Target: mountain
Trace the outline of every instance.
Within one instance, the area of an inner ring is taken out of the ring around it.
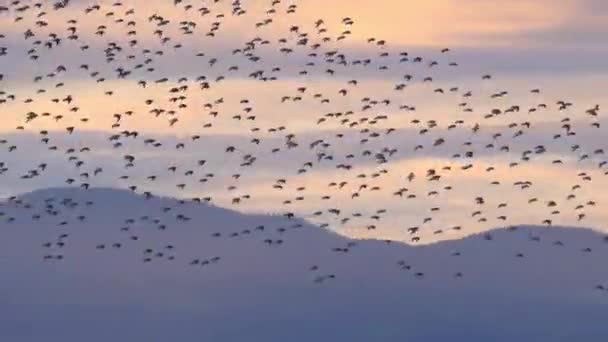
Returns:
[[[497,229],[488,234],[422,246],[412,246],[394,242],[350,240],[296,218],[267,215],[247,215],[217,207],[167,198],[145,198],[131,192],[109,189],[56,189],[35,191],[4,203],[0,208],[4,218],[0,226],[0,340],[13,342],[54,341],[295,341],[587,341],[604,341],[608,333],[608,291],[595,288],[600,285],[608,286],[608,273],[605,266],[608,255],[608,244],[602,236],[588,229],[524,227],[515,230]],[[64,257],[44,259],[44,255]],[[53,247],[42,247],[50,241]]]

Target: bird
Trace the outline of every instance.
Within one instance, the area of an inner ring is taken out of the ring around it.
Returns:
[[[216,226],[206,237],[234,242],[251,239],[264,248],[288,249],[299,217],[309,218],[322,229],[392,241],[395,233],[403,243],[417,244],[476,234],[489,243],[499,238],[489,230],[514,224],[523,213],[548,230],[563,222],[580,225],[602,218],[600,188],[607,173],[603,142],[585,137],[601,137],[603,107],[598,103],[578,103],[575,99],[553,97],[548,89],[510,87],[500,74],[480,70],[473,60],[458,60],[457,46],[419,52],[396,50],[397,44],[382,37],[360,38],[359,19],[345,16],[336,20],[298,17],[300,6],[275,0],[262,9],[235,0],[197,6],[174,0],[175,12],[166,13],[158,3],[128,6],[120,2],[79,5],[67,0],[29,4],[16,0],[0,6],[1,20],[8,27],[19,21],[25,30],[6,33],[11,43],[0,40],[0,107],[13,129],[0,140],[2,183],[24,189],[45,184],[75,188],[87,193],[108,183],[153,203],[165,191],[179,200],[152,208],[146,220],[130,218],[117,228],[123,238],[94,242],[91,248],[104,255],[142,247],[150,233],[143,226],[171,235],[192,220],[188,207],[218,206],[239,211],[260,210],[275,213],[285,227],[258,225],[227,232]],[[86,223],[96,203],[55,199],[27,217],[41,223],[48,219],[61,230]],[[218,256],[175,256],[173,251],[182,249],[167,242],[164,251],[145,247],[143,262],[151,266],[164,259],[201,266],[222,267],[232,261]],[[44,261],[62,260],[71,254],[55,254],[55,247],[69,250],[67,237],[42,243]],[[338,278],[335,273],[319,274],[325,267],[316,264],[310,268],[319,284]],[[352,243],[331,248],[332,256],[351,256],[357,245]],[[474,70],[474,78],[457,80],[451,76],[464,65]],[[2,218],[8,224],[19,220],[7,209]],[[67,11],[74,11],[75,19],[55,20]],[[414,277],[430,279],[435,275],[416,270]],[[438,113],[428,109],[439,102],[446,107]],[[26,133],[36,137],[32,144],[22,142]],[[597,249],[586,247],[579,250],[592,256]],[[365,57],[350,47],[365,46]],[[410,92],[418,92],[426,101],[410,97]],[[19,61],[18,75],[12,70],[13,60]],[[536,234],[527,240],[543,243]],[[452,277],[461,279],[464,273],[458,270]],[[216,51],[215,46],[225,46],[228,52]],[[10,203],[23,209],[15,197]],[[242,36],[237,42],[225,37]],[[525,262],[523,251],[515,254]]]

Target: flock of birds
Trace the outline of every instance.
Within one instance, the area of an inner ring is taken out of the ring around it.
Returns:
[[[558,225],[563,217],[573,217],[582,224],[601,204],[592,181],[608,174],[608,163],[602,146],[589,146],[578,140],[577,129],[601,136],[600,105],[594,104],[582,108],[565,99],[545,100],[543,90],[536,88],[526,90],[531,106],[515,104],[509,90],[474,91],[459,85],[444,86],[440,75],[460,68],[447,47],[425,56],[392,49],[388,41],[370,36],[363,41],[366,57],[351,45],[356,20],[346,16],[337,23],[317,19],[303,25],[294,25],[300,6],[281,0],[268,1],[261,13],[248,9],[243,0],[174,0],[165,14],[168,3],[132,6],[128,2],[12,0],[0,8],[0,59],[0,111],[4,117],[20,115],[20,122],[1,143],[3,160],[25,148],[14,142],[17,132],[37,134],[39,154],[30,158],[27,167],[0,161],[0,176],[4,185],[47,177],[44,184],[65,184],[86,189],[97,186],[118,185],[149,198],[157,196],[151,189],[162,180],[185,202],[216,203],[215,197],[228,199],[220,204],[240,209],[268,194],[276,200],[273,207],[263,204],[268,211],[279,212],[287,221],[303,215],[325,228],[358,227],[372,235],[394,210],[381,203],[424,208],[411,215],[421,221],[395,227],[409,244],[454,232],[467,233],[467,224],[488,227],[515,227],[508,208],[517,207],[542,215],[541,220],[527,224]],[[535,182],[524,178],[505,185],[498,172],[514,173],[528,165],[582,170],[559,182],[569,186],[560,198],[547,198],[536,192]],[[438,197],[448,205],[459,185],[451,183],[450,177],[478,173],[480,179],[492,178],[481,193],[469,193],[465,200],[466,223],[453,226],[436,218],[446,209]],[[45,216],[54,217],[62,227],[86,221],[86,215],[66,219],[61,207],[94,206],[94,202],[78,203],[68,198],[48,198],[42,211],[31,216],[33,221]],[[459,119],[445,121],[412,104],[404,104],[410,90],[422,92],[437,102],[457,101],[451,109]],[[280,95],[273,90],[266,110],[256,109],[256,97],[234,97],[237,92],[224,83],[246,81],[251,93],[279,84]],[[118,168],[89,155],[97,151],[85,139],[92,129],[105,132],[107,147]],[[282,176],[254,192],[241,189],[240,184],[277,164]],[[238,130],[240,143],[196,145],[213,136],[217,127]],[[405,170],[399,162],[408,157],[434,156],[448,154],[442,161],[431,161],[427,169]],[[389,89],[358,97],[365,84],[381,78],[399,78]],[[174,246],[169,244],[162,250],[144,249],[144,263],[160,257],[175,260]],[[130,127],[148,124],[161,125],[163,130],[175,134],[170,139]],[[319,175],[312,185],[327,184],[320,197],[299,181],[314,173]],[[56,240],[43,244],[46,249],[64,248],[69,234],[60,232]],[[269,227],[259,226],[245,229],[233,236],[255,236]],[[206,259],[189,260],[188,264],[206,266],[220,262],[219,255]],[[548,116],[558,124],[548,132],[535,130]],[[187,63],[200,74],[173,72],[167,65],[178,69]],[[169,225],[150,215],[143,219],[163,230]],[[477,82],[481,87],[493,81],[493,75],[480,73]],[[506,193],[515,189],[526,199],[515,204]],[[91,246],[99,250],[125,247],[127,242]],[[288,114],[306,106],[313,109],[296,119]],[[213,186],[220,195],[214,197],[196,189]],[[282,246],[283,239],[263,238],[261,243]],[[65,179],[47,175],[52,166],[62,174],[71,175]],[[489,153],[508,161],[491,164],[485,158]],[[226,55],[214,54],[221,44],[231,44]],[[334,248],[335,253],[347,253],[356,243]],[[63,254],[46,253],[44,260],[62,260]],[[3,211],[4,226],[16,220],[9,212]],[[138,165],[140,161],[153,158],[155,168]],[[335,278],[333,273],[314,278],[319,283]],[[111,172],[120,174],[113,180],[96,181]],[[313,127],[314,137],[302,131],[298,125]],[[28,208],[17,195],[7,201]],[[127,218],[122,229],[127,232],[136,219]],[[190,219],[182,214],[175,214],[176,225]],[[223,28],[241,23],[243,33]],[[338,88],[318,90],[324,80]],[[186,163],[175,162],[174,156],[186,154]],[[362,210],[349,211],[349,203],[358,203]],[[225,232],[215,232],[213,237],[229,237]],[[529,135],[542,144],[527,143]],[[409,265],[401,260],[397,266],[406,269]],[[567,241],[554,241],[556,246],[565,246]],[[563,157],[546,159],[553,152]],[[492,240],[492,232],[485,233],[485,240]],[[17,62],[28,70],[15,70]],[[155,153],[171,157],[154,159]],[[317,208],[309,212],[293,208]],[[133,235],[128,240],[137,241],[142,237]],[[94,93],[93,103],[85,98]],[[167,206],[163,212],[178,210]],[[205,50],[205,42],[215,47]],[[256,38],[242,39],[252,33]]]

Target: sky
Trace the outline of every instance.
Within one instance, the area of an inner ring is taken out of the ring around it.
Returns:
[[[86,181],[92,185],[124,188],[137,184],[138,190],[178,197],[212,197],[214,204],[244,212],[277,213],[289,211],[349,237],[411,241],[407,228],[421,225],[421,243],[457,238],[510,224],[539,224],[549,217],[556,224],[588,227],[605,232],[608,213],[602,209],[608,186],[601,164],[606,124],[600,108],[597,118],[584,113],[602,103],[608,70],[606,37],[608,6],[605,1],[442,0],[410,1],[335,0],[330,3],[318,0],[284,1],[274,6],[278,14],[269,15],[270,1],[240,1],[248,13],[235,17],[228,2],[185,1],[177,7],[166,1],[123,1],[123,6],[113,6],[114,1],[79,1],[60,11],[49,9],[38,19],[32,11],[25,12],[23,21],[14,22],[15,12],[0,13],[0,45],[9,52],[0,58],[0,90],[17,98],[0,104],[0,133],[7,141],[2,148],[17,145],[17,151],[0,155],[8,168],[0,177],[0,189],[5,197],[43,188],[65,185],[66,178],[76,179],[75,186],[85,181],[80,175],[103,166],[103,173]],[[297,34],[289,31],[292,26],[310,34],[311,44],[321,40],[314,23],[322,18],[330,40],[318,52],[339,51],[350,60],[372,58],[370,66],[323,64],[308,66],[310,50],[296,46]],[[65,40],[56,48],[36,47],[37,61],[26,58],[34,40],[46,41],[52,32],[65,36],[69,19],[78,19],[78,41]],[[251,62],[233,50],[258,37],[272,42],[255,50],[261,61]],[[170,102],[169,88],[188,84],[186,108]],[[157,28],[147,19],[155,13],[171,21],[162,28],[166,44],[153,34]],[[270,76],[272,67],[280,67],[276,81],[262,82],[247,76],[262,69]],[[333,162],[316,160],[321,148],[308,146],[321,139],[330,144],[322,151],[335,157]],[[124,80],[115,78],[116,67],[133,68],[137,63],[145,65]],[[49,166],[41,176],[26,180],[19,178],[42,162]],[[179,29],[180,21],[197,21],[196,34],[183,36]],[[108,141],[109,136],[124,130],[140,132],[139,138]],[[112,42],[124,49],[108,64],[103,51]],[[483,119],[493,109],[504,109],[518,104],[522,111]],[[397,149],[386,164],[378,164],[373,156],[384,149]],[[568,118],[577,135],[553,139],[554,134],[563,133],[564,118]],[[399,63],[401,51],[424,59],[421,64]],[[431,168],[440,171],[442,182],[428,182],[423,175]],[[472,141],[475,159],[452,158],[467,151],[466,141]],[[363,111],[365,97],[378,101],[389,100],[391,105],[378,104]],[[285,149],[286,134],[294,134],[299,148]],[[212,87],[201,92],[195,79],[204,75]],[[154,107],[177,111],[177,116],[150,114]],[[510,167],[527,150],[533,151],[529,162]],[[281,53],[277,40],[284,37],[293,53]],[[124,155],[136,155],[135,167],[125,169]],[[574,104],[566,111],[557,110],[555,102],[561,100]],[[414,76],[402,92],[394,88],[404,81],[404,74]],[[25,123],[28,112],[51,114]],[[251,167],[240,166],[248,154],[258,158]],[[130,29],[136,31],[137,47],[128,47]],[[222,22],[214,37],[205,34],[214,22]],[[51,102],[69,94],[76,100],[71,104]],[[512,137],[527,121],[532,126],[519,138]],[[49,130],[50,144],[40,144],[41,130]],[[102,8],[84,16],[84,9],[98,2]],[[138,22],[133,28],[114,21],[121,18]],[[302,101],[281,101],[283,96],[301,95]],[[278,178],[287,180],[283,190],[273,188]],[[349,181],[342,189],[329,186],[329,182]],[[393,195],[401,187],[409,189],[403,199]],[[353,165],[349,171],[334,168],[339,162]],[[143,143],[146,138],[163,143],[159,148]],[[252,197],[235,206],[233,198],[245,195]],[[527,181],[533,185],[523,190],[513,183]],[[48,26],[34,28],[34,22],[42,17]],[[328,208],[339,208],[341,217],[326,213]],[[383,47],[369,41],[370,37],[387,41]],[[475,122],[483,124],[478,134],[470,131]],[[196,10],[207,6],[212,13],[202,16]],[[291,4],[297,5],[296,14],[284,13]],[[117,113],[121,114],[120,127],[112,128]],[[345,118],[360,125],[352,127],[339,122]],[[268,18],[273,18],[272,25],[254,26]],[[447,141],[443,146],[431,146],[439,137]],[[24,39],[26,29],[33,29],[35,37]],[[65,127],[76,126],[75,134],[66,135]],[[418,176],[411,183],[405,178],[412,171]],[[546,153],[533,153],[538,145],[545,146]],[[101,24],[107,27],[102,36],[95,34]],[[486,199],[483,205],[474,204],[479,195]],[[475,110],[464,113],[459,102]],[[509,94],[496,99],[491,95],[505,91]],[[549,108],[528,112],[542,103]],[[200,159],[208,161],[203,169],[196,165]],[[73,166],[78,159],[85,162],[81,169]],[[362,129],[381,134],[370,138]],[[353,25],[345,25],[342,18],[352,18]],[[324,71],[330,67],[336,71],[333,77]],[[351,111],[350,116],[326,116]],[[174,174],[166,170],[171,165],[178,166]],[[348,89],[348,96],[339,96],[340,89]],[[230,146],[237,148],[235,154],[224,151]],[[314,94],[331,100],[323,104]],[[399,106],[414,106],[416,110],[402,110]],[[464,122],[449,130],[448,126],[460,120]],[[145,58],[141,52],[145,48],[152,50]],[[350,30],[343,41],[335,38]],[[546,207],[551,200],[557,202],[557,207]],[[159,177],[153,182],[146,179],[153,174]],[[57,74],[60,64],[68,70]],[[255,114],[255,122],[243,119]],[[367,157],[360,156],[366,150],[373,152]],[[582,147],[571,153],[574,143]],[[377,221],[378,210],[386,210]],[[146,89],[136,82],[147,81]],[[87,146],[91,152],[77,152]],[[587,215],[579,222],[580,211]],[[470,90],[472,98],[462,98]],[[154,82],[167,77],[167,83]],[[369,188],[357,191],[363,183]],[[509,152],[498,150],[509,145]]]

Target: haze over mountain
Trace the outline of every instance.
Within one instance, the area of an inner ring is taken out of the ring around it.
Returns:
[[[347,239],[296,218],[290,219],[280,216],[246,215],[213,206],[188,202],[181,204],[173,198],[145,198],[130,192],[110,189],[68,189],[54,188],[26,194],[1,205],[15,220],[2,226],[0,245],[0,330],[4,339],[14,342],[55,341],[165,341],[169,340],[250,341],[306,341],[317,340],[364,341],[444,341],[448,339],[467,341],[602,341],[607,334],[608,292],[595,287],[608,284],[605,269],[608,247],[602,236],[589,230],[554,227],[521,227],[515,230],[497,229],[488,234],[422,246],[411,246],[394,242]],[[56,216],[44,214],[45,206],[55,202]],[[45,254],[64,255],[61,260],[43,260]],[[31,218],[37,213],[43,213],[38,221]],[[218,262],[202,263],[219,256]],[[42,247],[48,241],[54,242],[52,247]],[[264,243],[268,239],[282,243]]]

